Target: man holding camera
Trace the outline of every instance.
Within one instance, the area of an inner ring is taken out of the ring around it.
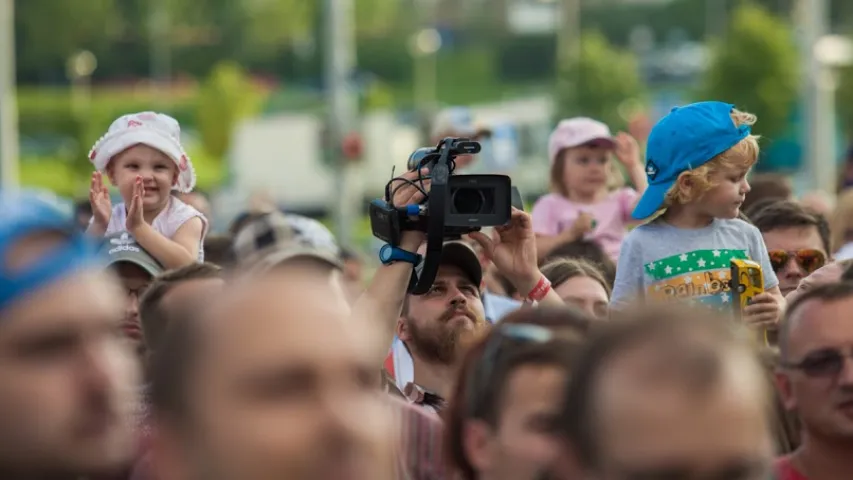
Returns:
[[[396,333],[413,358],[413,382],[406,389],[411,399],[434,410],[440,410],[451,388],[455,371],[466,344],[489,326],[485,319],[481,288],[482,269],[474,251],[462,242],[446,242],[440,258],[438,272],[431,288],[423,295],[407,294],[407,288],[414,266],[421,261],[417,253],[426,238],[424,232],[408,230],[402,232],[401,240],[394,250],[396,259],[380,267],[367,291],[353,307],[357,319],[382,323],[388,346]],[[529,215],[513,208],[508,225],[496,227],[491,238],[481,232],[473,232],[468,236],[482,247],[483,252],[530,302],[557,305],[562,303],[538,268],[534,233]],[[421,204],[429,190],[429,181],[424,181],[424,191],[420,190],[415,182],[423,172],[413,171],[404,174],[393,182],[390,191],[394,192],[390,202],[397,208]]]

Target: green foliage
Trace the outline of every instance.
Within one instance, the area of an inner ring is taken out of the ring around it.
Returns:
[[[116,24],[117,14],[114,0],[87,0],[83,2],[47,0],[3,0],[15,2],[15,16],[17,59],[20,68],[38,70],[49,65],[61,66],[63,75],[66,59],[78,49],[85,48],[96,50],[116,33],[108,27]]]
[[[205,151],[211,156],[222,159],[229,150],[233,130],[242,119],[260,113],[264,96],[254,88],[246,74],[239,65],[227,62],[216,66],[201,88],[197,105],[196,122]]]
[[[586,116],[598,119],[615,128],[623,128],[627,120],[620,115],[620,107],[629,101],[642,100],[646,93],[646,88],[640,77],[636,58],[630,53],[613,47],[604,36],[597,32],[584,32],[581,36],[581,48],[578,56],[567,63],[559,66],[559,77],[557,87],[557,114],[559,118],[578,116]]]
[[[158,102],[154,102],[149,93],[137,95],[126,93],[97,93],[91,95],[86,111],[76,114],[72,110],[70,88],[41,89],[20,89],[18,95],[19,128],[23,137],[42,142],[49,140],[61,141],[65,147],[56,152],[52,152],[52,156],[66,163],[70,172],[87,177],[91,171],[92,166],[87,157],[89,149],[100,136],[104,134],[113,120],[126,113],[156,109],[172,115],[181,122],[185,122],[189,117],[192,98],[175,98],[171,100],[169,108],[155,108]]]
[[[726,37],[712,45],[712,60],[706,75],[701,99],[727,101],[758,116],[758,122],[754,129],[757,133],[772,138],[782,134],[788,123],[798,95],[799,76],[797,51],[791,27],[787,22],[761,7],[746,2],[735,10]]]

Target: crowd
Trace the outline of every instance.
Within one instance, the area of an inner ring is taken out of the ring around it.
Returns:
[[[759,139],[750,132],[756,117],[719,101],[677,107],[653,127],[644,154],[635,139],[590,118],[560,121],[550,138],[551,192],[537,200],[530,214],[513,208],[509,224],[445,242],[435,282],[425,295],[408,294],[407,287],[424,249],[425,234],[409,230],[365,285],[363,259],[314,220],[262,205],[236,217],[224,235],[209,235],[211,207],[196,191],[193,165],[181,146],[179,123],[166,115],[146,112],[119,117],[90,152],[94,169],[88,206],[71,219],[50,198],[31,191],[0,193],[0,478],[46,480],[476,479],[481,480],[839,480],[853,477],[853,322],[853,280],[850,193],[841,193],[835,206],[815,197],[795,199],[784,177],[750,174],[759,157]],[[424,172],[408,172],[397,178],[390,201],[397,207],[422,203],[429,191],[414,182]],[[760,273],[756,294],[741,306],[732,261],[752,261]],[[436,121],[435,137],[488,135],[487,130],[460,116]],[[113,206],[104,177],[118,190],[123,201]],[[461,170],[474,159],[459,158]]]

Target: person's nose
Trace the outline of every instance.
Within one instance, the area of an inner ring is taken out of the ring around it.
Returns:
[[[796,260],[797,259],[793,256],[790,257],[779,273],[783,276],[787,278],[806,278],[806,273]]]
[[[744,178],[741,182],[740,190],[743,195],[744,195],[748,194],[751,190],[751,186],[745,176]]]
[[[93,398],[102,400],[109,390],[111,382],[112,359],[109,352],[110,348],[104,343],[110,340],[101,338],[93,338],[87,341],[87,345],[82,345],[81,360],[78,368],[80,384],[88,393]]]
[[[125,316],[126,320],[134,320],[138,319],[139,311],[139,297],[134,291],[128,294],[127,301],[125,307]]]
[[[463,307],[467,305],[467,299],[464,293],[457,287],[453,287],[450,294],[451,294],[450,303],[453,307],[458,308]]]
[[[849,356],[845,356],[842,370],[838,376],[838,386],[853,390],[853,357]]]

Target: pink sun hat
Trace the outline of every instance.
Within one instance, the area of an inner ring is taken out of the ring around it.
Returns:
[[[153,112],[141,112],[121,116],[111,124],[106,134],[95,143],[89,154],[89,159],[98,171],[105,172],[108,164],[114,156],[135,145],[142,144],[158,150],[170,158],[178,168],[179,173],[177,182],[174,189],[182,193],[188,193],[192,191],[196,182],[196,175],[192,164],[180,142],[180,125],[174,118],[165,114]]]
[[[588,144],[601,144],[610,147],[615,146],[615,142],[608,126],[601,122],[585,117],[575,117],[560,121],[556,128],[552,133],[549,139],[548,148],[549,161],[552,165],[560,151],[568,148],[572,148]]]

